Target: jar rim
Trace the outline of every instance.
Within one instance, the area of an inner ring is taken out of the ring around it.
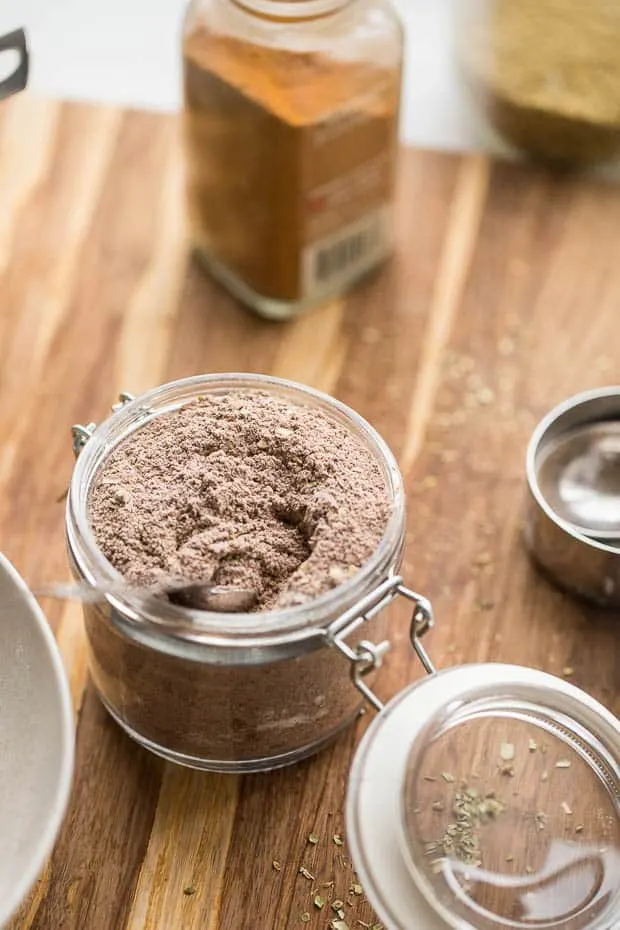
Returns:
[[[352,0],[232,0],[235,5],[242,8],[245,12],[279,20],[307,20],[325,16],[338,11],[349,4]]]
[[[98,426],[80,453],[71,478],[66,511],[66,530],[69,552],[83,578],[92,584],[114,586],[116,592],[105,597],[129,621],[139,627],[161,632],[172,638],[193,642],[241,646],[262,645],[284,639],[289,642],[316,634],[324,625],[327,618],[336,616],[361,598],[389,573],[403,536],[405,499],[402,477],[393,453],[378,432],[352,408],[321,391],[293,381],[265,375],[242,373],[219,373],[195,376],[166,383],[143,393],[115,411]],[[112,449],[150,419],[171,411],[208,392],[228,393],[235,390],[266,391],[276,394],[283,393],[294,403],[319,406],[362,437],[382,469],[391,503],[391,512],[382,539],[371,557],[350,579],[307,603],[265,612],[228,614],[195,610],[131,592],[121,595],[116,593],[121,576],[99,549],[88,518],[88,496],[95,476]]]

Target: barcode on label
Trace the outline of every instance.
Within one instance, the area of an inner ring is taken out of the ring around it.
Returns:
[[[359,263],[375,246],[380,235],[380,231],[376,222],[371,228],[360,231],[337,243],[321,250],[316,256],[315,279],[320,282],[325,282],[351,265]]]
[[[326,240],[318,243],[305,251],[304,260],[305,296],[313,296],[318,292],[330,290],[362,274],[373,266],[387,253],[389,244],[389,226],[387,210],[381,209]]]

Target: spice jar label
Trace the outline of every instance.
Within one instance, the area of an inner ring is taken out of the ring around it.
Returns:
[[[302,265],[303,297],[311,297],[325,288],[329,289],[352,276],[358,276],[387,254],[391,245],[391,206],[396,138],[394,121],[384,117],[390,109],[390,82],[380,86],[354,111],[345,112],[308,131],[304,155],[304,192],[302,206],[304,221],[304,247]]]

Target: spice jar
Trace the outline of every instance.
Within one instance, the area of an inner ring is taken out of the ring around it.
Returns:
[[[515,150],[546,161],[579,166],[590,166],[616,159],[620,150],[620,5],[610,0],[463,0],[457,20],[457,56],[464,76],[491,135]]]
[[[354,865],[385,930],[492,930],[543,927],[547,930],[615,930],[620,924],[620,722],[596,701],[569,683],[539,671],[507,665],[484,664],[452,668],[432,675],[403,691],[384,708],[368,730],[356,754],[349,782],[347,801],[347,832]]]
[[[68,497],[66,527],[70,561],[76,578],[110,592],[98,602],[83,604],[92,678],[102,700],[111,715],[139,743],[171,761],[213,771],[255,771],[291,763],[317,751],[356,719],[365,695],[378,704],[367,683],[367,675],[379,667],[387,645],[382,639],[384,609],[398,596],[411,602],[416,634],[433,622],[427,602],[404,586],[398,572],[403,547],[405,512],[402,478],[390,450],[374,430],[353,411],[326,395],[290,382],[254,375],[209,375],[166,384],[135,399],[123,394],[112,416],[99,426],[74,427],[74,445],[78,458]],[[89,508],[95,482],[115,449],[147,424],[157,422],[197,400],[255,391],[293,403],[308,410],[319,410],[362,443],[383,477],[390,510],[382,540],[362,568],[329,591],[305,603],[262,613],[218,613],[186,608],[129,588],[119,593],[119,574],[103,555],[94,537]]]
[[[341,293],[389,256],[392,249],[392,205],[396,157],[403,39],[400,23],[386,0],[192,0],[186,16],[183,41],[184,83],[183,125],[191,242],[210,272],[247,305],[268,318],[285,319],[318,302]]]

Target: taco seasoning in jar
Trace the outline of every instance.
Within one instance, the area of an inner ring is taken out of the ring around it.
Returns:
[[[174,762],[214,771],[254,771],[294,762],[318,750],[356,719],[368,689],[364,677],[379,665],[386,644],[374,645],[383,628],[382,610],[399,594],[417,606],[422,599],[402,586],[398,574],[404,538],[404,495],[399,471],[389,450],[372,428],[354,412],[325,395],[289,382],[252,375],[213,375],[168,384],[123,405],[98,428],[86,432],[72,480],[67,511],[68,548],[75,577],[113,592],[84,607],[92,679],[108,711],[136,741]]]
[[[239,298],[266,317],[285,319],[322,300],[341,293],[389,256],[392,248],[391,213],[396,158],[403,40],[400,22],[386,0],[193,0],[187,14],[183,39],[184,87],[183,126],[191,241],[207,268]]]

